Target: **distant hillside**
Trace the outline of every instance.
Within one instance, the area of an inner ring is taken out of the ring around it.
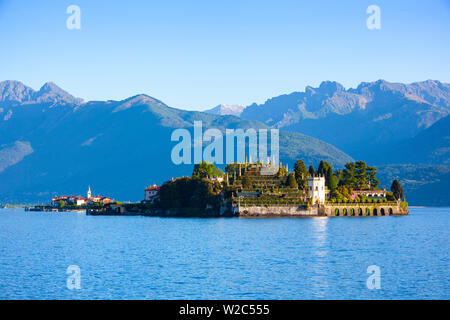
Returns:
[[[432,80],[410,84],[390,83],[383,80],[370,83],[362,83],[355,89],[346,89],[337,82],[323,82],[318,88],[306,87],[305,92],[297,92],[272,98],[261,105],[254,104],[248,107],[242,112],[241,117],[247,119],[257,120],[274,127],[303,133],[325,141],[334,145],[355,157],[372,160],[375,153],[390,146],[395,146],[402,141],[412,138],[438,121],[450,114],[450,85]],[[407,163],[407,158],[402,160]]]
[[[450,166],[442,165],[420,165],[405,164],[401,165],[389,165],[378,167],[379,177],[382,185],[389,190],[391,184],[394,179],[398,179],[403,186],[406,199],[411,205],[422,206],[450,206],[450,199],[449,195],[450,185]]]
[[[174,128],[190,128],[195,120],[202,120],[205,129],[211,127],[222,129],[249,128],[268,128],[264,123],[231,116],[224,116],[180,110],[169,107],[162,102],[146,95],[140,95],[121,101],[106,101],[82,103],[80,99],[75,100],[64,91],[52,85],[45,100],[35,100],[42,96],[19,83],[1,83],[5,89],[0,105],[0,202],[24,202],[47,201],[54,194],[84,194],[89,184],[94,192],[112,196],[123,201],[142,199],[144,188],[150,184],[163,182],[172,177],[192,174],[192,165],[175,166],[171,160],[171,150],[176,143],[169,139]],[[280,132],[280,160],[293,164],[295,160],[301,158],[316,165],[323,158],[338,167],[354,159],[326,142],[297,133]]]
[[[406,159],[411,163],[424,164],[443,164],[450,165],[450,116],[447,116],[423,131],[413,138],[409,139],[389,148],[384,152],[380,152],[380,156],[377,162],[382,163],[400,163]]]

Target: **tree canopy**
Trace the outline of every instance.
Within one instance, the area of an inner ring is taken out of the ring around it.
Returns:
[[[301,160],[299,160],[295,163],[294,168],[295,178],[299,188],[302,189],[306,189],[307,185],[308,170],[306,168],[305,163]]]
[[[315,175],[315,171],[313,166],[311,165],[310,164],[309,168],[308,172],[309,170],[309,175],[312,177],[316,176]]]
[[[215,166],[213,163],[210,163],[203,161],[199,164],[195,164],[192,176],[194,178],[210,178],[223,176],[223,171]]]
[[[394,180],[391,187],[391,191],[393,194],[396,200],[402,199],[404,197],[403,193],[403,189],[399,181],[398,180]]]
[[[288,175],[287,184],[289,187],[298,189],[298,185],[296,180],[293,174],[290,174]]]
[[[374,189],[378,187],[380,183],[376,178],[377,170],[375,167],[370,167],[363,161],[358,161],[354,163],[347,163],[341,173],[341,178],[339,181],[339,185],[357,189]]]

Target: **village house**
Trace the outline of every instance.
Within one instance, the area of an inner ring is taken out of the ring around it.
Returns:
[[[160,186],[154,185],[145,189],[145,196],[144,201],[149,202],[154,202],[155,199],[157,199]]]

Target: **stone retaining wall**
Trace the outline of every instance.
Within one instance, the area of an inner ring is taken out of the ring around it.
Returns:
[[[314,206],[307,210],[304,206],[278,206],[274,205],[268,206],[258,206],[234,207],[235,214],[242,217],[287,216],[310,217],[316,217],[325,216],[329,217],[372,216],[392,216],[407,215],[410,213],[406,210],[402,210],[399,205],[381,204],[376,205],[372,204],[342,204],[332,205],[329,204],[318,207]]]

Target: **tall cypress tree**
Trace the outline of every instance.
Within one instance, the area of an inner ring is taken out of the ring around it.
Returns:
[[[329,166],[326,173],[326,184],[329,190],[332,191],[336,189],[338,185],[338,181],[337,177],[333,174],[332,168],[333,167]]]
[[[326,170],[325,165],[323,159],[320,163],[316,172],[317,175],[324,175],[326,174]]]
[[[398,180],[394,180],[391,187],[391,191],[393,192],[394,196],[397,200],[401,199],[404,197],[403,193],[403,189],[399,181]]]
[[[315,175],[315,171],[313,165],[310,165],[309,168],[309,175],[312,177],[316,176]]]
[[[295,178],[300,189],[304,190],[307,186],[307,180],[308,172],[304,163],[302,160],[299,160],[295,163],[294,168]]]
[[[296,180],[293,174],[290,174],[288,175],[287,184],[289,187],[298,189],[298,185]]]

